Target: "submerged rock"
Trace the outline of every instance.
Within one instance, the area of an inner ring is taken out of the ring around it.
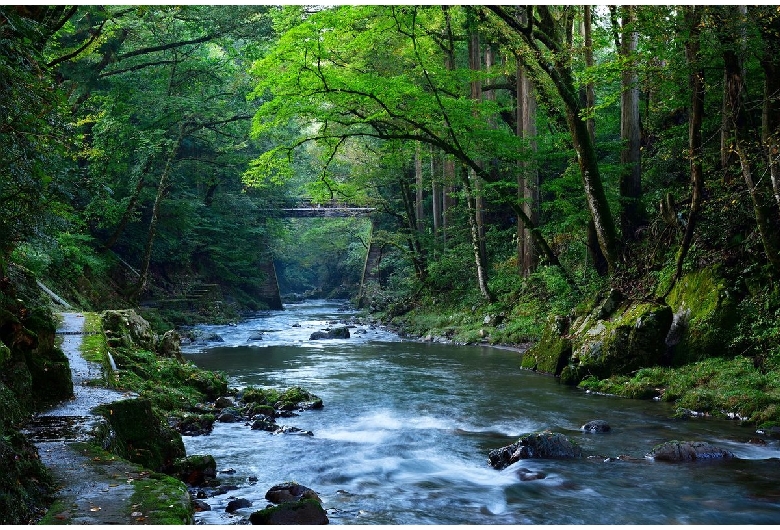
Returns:
[[[591,420],[582,426],[581,429],[583,432],[592,433],[605,433],[611,431],[611,427],[606,421],[602,420]]]
[[[578,458],[582,456],[581,448],[562,434],[549,431],[524,435],[515,443],[490,451],[488,459],[491,466],[496,469],[503,469],[520,460],[533,458],[548,459]]]
[[[652,459],[657,461],[674,462],[688,462],[702,460],[720,460],[736,458],[732,452],[710,444],[706,442],[676,441],[671,441],[656,445],[647,456]]]
[[[237,498],[229,501],[225,510],[228,513],[233,513],[239,509],[249,507],[252,505],[251,501],[243,498]]]

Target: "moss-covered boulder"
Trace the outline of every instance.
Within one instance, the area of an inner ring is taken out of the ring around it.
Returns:
[[[45,513],[45,507],[52,501],[55,488],[54,482],[44,465],[40,461],[36,447],[17,431],[5,431],[0,423],[0,485],[0,524],[31,524]]]
[[[560,375],[561,371],[569,362],[572,350],[572,342],[568,336],[570,325],[570,318],[562,316],[553,316],[547,321],[541,340],[535,344],[524,353],[521,363],[521,367],[554,375]]]
[[[191,486],[198,486],[203,484],[216,477],[216,462],[212,455],[190,455],[184,458],[180,458],[175,461],[172,467],[172,474]]]
[[[666,348],[666,339],[673,320],[672,309],[664,304],[641,301],[628,301],[620,304],[608,315],[592,312],[587,316],[577,320],[572,326],[572,352],[570,362],[561,372],[561,381],[570,384],[577,384],[588,375],[603,378],[618,374],[627,374],[643,367],[654,366],[665,363]]]
[[[103,329],[110,347],[139,348],[154,351],[157,342],[157,338],[150,324],[133,310],[128,310],[112,310],[104,311],[101,315]]]
[[[716,355],[722,355],[726,352],[724,346],[730,342],[738,321],[737,298],[729,287],[729,282],[720,275],[718,267],[710,267],[688,273],[679,280],[665,299],[674,312],[674,324],[667,339],[670,352],[671,365],[679,366],[704,359]]]
[[[121,400],[97,407],[96,411],[106,419],[109,429],[98,436],[100,444],[103,448],[128,460],[154,471],[170,473],[176,460],[185,457],[186,453],[181,436],[178,432],[168,427],[167,422],[156,415],[149,400],[139,398]]]

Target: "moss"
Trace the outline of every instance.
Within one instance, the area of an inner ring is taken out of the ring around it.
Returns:
[[[572,343],[568,336],[569,322],[567,318],[553,315],[548,321],[543,333],[541,340],[524,353],[521,363],[521,367],[551,374],[560,375],[569,361],[572,350]]]
[[[675,314],[686,316],[686,329],[679,343],[674,348],[671,359],[672,363],[677,366],[704,359],[713,355],[728,355],[727,347],[738,323],[737,299],[730,293],[726,280],[722,278],[717,267],[709,267],[684,275],[676,284],[667,299]]]
[[[131,502],[135,510],[143,514],[143,523],[153,525],[190,525],[194,523],[194,514],[187,487],[183,482],[170,476],[154,473],[143,479],[133,482],[134,492],[131,498]]]

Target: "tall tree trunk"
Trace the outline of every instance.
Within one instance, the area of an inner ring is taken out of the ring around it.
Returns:
[[[585,64],[586,68],[593,68],[595,64],[594,62],[592,32],[592,6],[586,4],[583,8],[583,27],[585,51]],[[595,120],[593,114],[593,110],[595,106],[595,91],[593,82],[589,81],[586,85],[586,97],[587,125],[589,134],[593,142],[595,142]]]
[[[404,204],[406,225],[404,229],[407,235],[406,239],[415,273],[416,277],[421,281],[425,279],[427,274],[426,260],[424,254],[420,241],[415,212],[415,194],[413,194],[410,184],[407,180],[401,180],[399,183],[402,199]]]
[[[487,261],[487,250],[485,240],[484,217],[484,199],[481,178],[477,176],[475,171],[469,170],[468,176],[470,183],[470,187],[473,194],[473,212],[474,222],[476,226],[476,243],[478,247],[480,263],[484,265]],[[481,47],[479,35],[475,30],[470,35],[468,48],[469,52],[469,68],[474,71],[481,71],[482,65],[481,54]],[[471,82],[471,99],[478,101],[483,98],[482,85],[482,80],[476,80]],[[484,161],[479,162],[484,168]]]
[[[727,33],[724,37],[724,65],[727,81],[724,88],[729,99],[727,108],[731,110],[729,116],[729,126],[734,138],[734,146],[740,165],[742,174],[748,189],[753,206],[755,220],[767,260],[772,264],[775,271],[780,271],[780,211],[772,197],[774,195],[772,186],[764,179],[757,181],[754,177],[756,162],[762,158],[759,145],[750,141],[748,122],[743,111],[746,91],[743,62],[734,45],[737,39]],[[769,118],[766,115],[767,100],[764,104],[763,128]]]
[[[479,234],[478,229],[476,206],[476,202],[470,182],[471,171],[463,167],[462,170],[462,182],[466,197],[471,239],[475,262],[478,287],[483,297],[489,302],[494,302],[494,297],[488,286],[487,265],[485,258],[480,248]]]
[[[517,117],[516,134],[528,141],[528,146],[532,152],[536,152],[536,100],[532,83],[522,66],[518,62],[516,83],[517,103]],[[518,162],[518,198],[522,209],[535,226],[538,222],[539,196],[539,177],[534,160]],[[538,263],[538,254],[534,244],[531,229],[522,218],[518,218],[517,225],[517,242],[518,264],[521,275],[528,277],[535,269]]]
[[[704,186],[703,179],[702,121],[703,123],[705,89],[704,80],[704,72],[700,55],[702,6],[685,6],[685,13],[686,28],[689,32],[689,37],[685,47],[687,61],[690,69],[689,82],[691,95],[689,117],[689,152],[692,195],[690,210],[683,238],[677,255],[675,273],[662,298],[666,298],[682,274],[683,264],[689,250],[697,220]]]
[[[586,245],[588,258],[596,271],[601,277],[608,272],[608,263],[600,247],[595,225],[591,217],[586,227],[587,238]],[[595,64],[593,53],[592,30],[592,6],[583,6],[584,13],[583,20],[583,35],[585,46],[585,62],[586,68],[593,68]],[[595,90],[593,82],[587,82],[585,89],[585,106],[587,114],[587,129],[591,142],[595,144],[595,119],[594,115],[595,101]],[[616,17],[613,13],[613,25]],[[619,50],[619,42],[615,45]]]
[[[641,138],[640,129],[638,76],[635,61],[638,42],[637,20],[634,6],[622,6],[620,54],[626,65],[622,71],[621,82],[621,137],[623,144],[621,155],[621,170],[620,187],[622,203],[621,224],[624,239],[634,239],[636,228],[642,223],[641,200]]]

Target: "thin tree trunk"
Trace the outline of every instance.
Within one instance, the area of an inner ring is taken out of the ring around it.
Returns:
[[[586,247],[589,260],[599,275],[605,275],[608,271],[608,265],[600,246],[595,224],[591,218],[586,227],[587,240]],[[586,68],[592,68],[595,64],[593,54],[592,31],[592,6],[584,6],[583,28],[585,48],[585,60]],[[585,88],[585,106],[588,117],[586,121],[587,129],[591,143],[595,144],[595,118],[593,114],[595,105],[595,90],[593,82],[588,82]],[[613,26],[616,16],[613,11]],[[619,50],[619,41],[615,45]]]
[[[494,297],[488,286],[487,269],[487,265],[480,247],[480,243],[477,218],[476,217],[476,203],[470,183],[470,171],[464,167],[462,170],[463,175],[462,180],[466,197],[472,246],[475,261],[478,287],[483,297],[489,302],[494,302]]]
[[[535,153],[536,147],[536,128],[535,124],[536,112],[536,100],[531,81],[523,68],[518,64],[517,75],[517,135],[527,140],[529,149]],[[518,198],[526,217],[532,221],[534,225],[538,223],[539,193],[539,177],[534,161],[520,161],[518,169]],[[538,261],[538,255],[533,240],[532,232],[522,218],[518,218],[517,227],[518,266],[521,274],[525,277],[529,276],[536,268]]]
[[[180,127],[179,134],[172,147],[159,181],[148,230],[147,239],[139,277],[138,281],[131,291],[131,298],[136,299],[142,292],[145,289],[148,279],[151,257],[159,217],[159,213],[162,202],[167,194],[168,188],[168,178],[174,161],[181,145],[185,133],[186,125],[183,123]]]
[[[442,227],[442,188],[438,178],[437,166],[436,162],[437,158],[434,154],[432,145],[430,150],[431,170],[431,177],[432,209],[433,233],[435,237],[438,237]]]
[[[423,224],[424,215],[423,202],[424,196],[423,191],[423,182],[422,159],[420,143],[417,143],[415,151],[415,170],[416,192],[415,207],[416,211],[417,229],[418,231],[422,231],[424,227]]]
[[[477,176],[475,171],[469,170],[468,177],[470,181],[474,206],[474,221],[476,225],[476,232],[478,249],[480,254],[479,260],[483,265],[487,260],[487,252],[485,240],[484,217],[484,200],[481,179]],[[479,35],[475,30],[470,34],[469,43],[469,66],[472,71],[480,71],[482,67],[481,54],[481,47]],[[471,99],[478,101],[483,98],[482,88],[482,84],[481,80],[476,80],[471,82]],[[480,165],[484,167],[483,162],[480,160]]]
[[[689,39],[685,46],[687,61],[690,69],[689,80],[691,95],[689,119],[689,150],[692,196],[690,209],[684,235],[677,256],[675,274],[662,298],[666,298],[682,275],[683,264],[691,244],[700,206],[703,189],[702,134],[701,130],[703,121],[705,88],[704,81],[704,71],[701,64],[700,51],[700,41],[701,7],[687,6],[685,10],[686,26],[690,33]]]
[[[776,206],[780,211],[780,18],[773,12],[776,6],[761,6],[750,8],[754,13],[761,10],[765,11],[759,16],[752,15],[751,19],[760,20],[759,28],[762,38],[763,49],[760,61],[764,74],[764,97],[762,113],[762,138]]]

